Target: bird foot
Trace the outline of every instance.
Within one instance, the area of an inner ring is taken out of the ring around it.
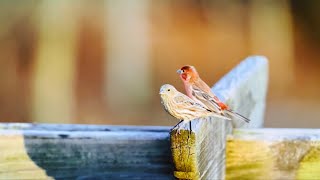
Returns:
[[[181,134],[180,131],[180,127],[175,128],[177,127],[173,128],[172,127],[171,132],[175,130],[176,130],[175,135],[175,137],[178,133],[180,135]]]
[[[180,136],[181,132],[180,134],[180,129],[179,127],[176,131],[175,135],[179,134]]]

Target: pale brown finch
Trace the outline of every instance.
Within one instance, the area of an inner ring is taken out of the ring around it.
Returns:
[[[161,98],[161,102],[165,110],[172,116],[176,118],[181,121],[177,124],[177,125],[173,127],[173,129],[182,122],[182,123],[186,123],[191,121],[192,120],[197,118],[211,116],[215,116],[221,118],[230,120],[230,118],[222,116],[216,113],[214,113],[209,109],[201,104],[198,103],[187,96],[180,92],[173,86],[169,84],[165,84],[161,86],[160,91],[159,93]],[[191,122],[190,124],[190,132],[191,130]],[[179,133],[179,128],[178,131]]]
[[[248,123],[250,121],[249,119],[234,111],[230,109],[227,105],[220,101],[216,95],[212,92],[210,87],[201,79],[198,73],[195,68],[195,67],[187,65],[180,68],[182,69],[177,70],[177,72],[183,82],[185,89],[187,95],[195,101],[203,105],[212,111],[217,113],[223,116],[230,116],[234,118],[240,119]]]

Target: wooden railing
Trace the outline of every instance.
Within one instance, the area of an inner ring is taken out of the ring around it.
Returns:
[[[256,179],[320,179],[320,129],[262,129],[268,78],[268,64],[266,58],[257,56],[248,58],[218,82],[213,89],[219,97],[227,102],[230,107],[251,119],[249,125],[236,120],[231,123],[212,117],[192,121],[192,133],[187,125],[183,126],[180,134],[175,131],[170,132],[170,127],[107,126],[89,125],[28,124],[15,123],[0,124],[0,179],[175,179]]]
[[[173,178],[173,169],[171,158],[169,135],[169,127],[134,127],[112,126],[78,125],[61,125],[27,124],[0,124],[0,179],[48,179],[52,178],[57,179],[131,179],[135,178],[148,179],[152,179],[152,177],[158,177],[162,179],[168,179]]]

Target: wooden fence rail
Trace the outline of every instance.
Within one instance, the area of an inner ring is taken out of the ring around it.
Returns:
[[[173,141],[172,144],[182,144],[176,147],[184,155],[174,161],[186,162],[186,167],[173,166],[169,137],[169,127],[138,127],[78,125],[0,124],[0,179],[107,179],[171,179],[183,176],[187,179],[204,172],[201,179],[218,179],[222,177],[221,173],[226,166],[226,179],[318,179],[320,175],[320,130],[312,129],[235,129],[233,135],[227,136],[226,151],[226,164],[223,163],[224,152],[218,151],[224,142],[212,142],[216,148],[211,148],[209,136],[225,136],[219,131],[212,131],[206,135],[202,133],[189,135],[189,141],[179,142]],[[202,154],[207,154],[198,169],[191,163],[196,160],[193,155],[198,146],[202,147]],[[173,169],[190,168],[189,173],[178,172]],[[209,125],[222,125],[209,119]],[[187,132],[182,130],[181,134],[188,138]],[[203,138],[201,142],[194,141],[196,137]],[[193,124],[193,128],[197,131],[199,125]],[[173,157],[177,158],[176,152],[173,148]],[[189,148],[185,144],[191,145]],[[220,153],[210,153],[211,151]]]
[[[0,179],[41,179],[130,179],[134,178],[143,179],[150,179],[155,177],[161,179],[173,179],[169,136],[169,127],[135,127],[113,126],[75,125],[59,125],[15,124],[0,124]]]
[[[232,180],[245,179],[320,179],[320,129],[262,129],[268,77],[268,63],[264,57],[256,56],[248,58],[218,82],[213,89],[221,99],[225,100],[231,108],[250,118],[252,122],[248,124],[235,120],[231,123],[212,117],[192,121],[192,133],[187,125],[183,126],[180,135],[176,131],[170,132],[170,127],[107,126],[89,125],[73,125],[4,123],[0,124],[0,179],[139,179],[228,179]]]

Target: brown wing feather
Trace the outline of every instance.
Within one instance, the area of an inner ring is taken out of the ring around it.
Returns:
[[[192,92],[194,97],[206,106],[211,110],[214,112],[220,112],[221,110],[219,104],[216,103],[213,97],[208,94],[200,89],[196,87],[193,86],[193,88]]]

